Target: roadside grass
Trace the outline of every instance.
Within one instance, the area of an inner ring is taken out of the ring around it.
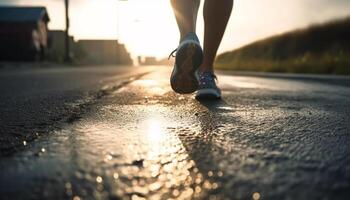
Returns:
[[[220,60],[216,61],[215,66],[216,69],[226,70],[245,71],[273,72],[296,73],[304,73],[327,74],[333,74],[350,75],[350,53],[345,54],[343,53],[335,55],[327,53],[320,55],[308,53],[303,56],[295,58],[291,58],[284,60],[262,59],[248,59],[236,57],[237,58],[226,60]]]
[[[300,73],[335,74],[350,75],[350,17],[333,21],[323,24],[313,25],[307,28],[293,31],[258,41],[230,52],[226,52],[218,56],[215,63],[215,68],[225,70],[248,71],[273,72]]]

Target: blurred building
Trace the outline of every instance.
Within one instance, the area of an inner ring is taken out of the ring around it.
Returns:
[[[76,64],[92,65],[97,64],[115,65],[124,64],[132,64],[132,60],[124,45],[117,42],[117,40],[84,40],[74,41],[74,37],[70,36],[69,40],[71,48],[71,56]],[[65,57],[65,31],[61,30],[53,30],[49,32],[49,60],[55,62],[63,62]]]
[[[119,43],[117,40],[79,40],[76,44],[75,52],[77,58],[81,64],[118,64],[116,65],[125,64],[132,64],[132,60],[124,45]]]
[[[32,61],[39,60],[44,58],[47,52],[48,40],[48,27],[47,25],[50,19],[49,18],[47,11],[45,7],[0,7],[0,61]]]
[[[64,62],[65,58],[65,39],[66,35],[65,31],[61,30],[53,30],[49,31],[49,45],[48,58],[50,61],[57,62]],[[70,35],[69,39],[71,50],[71,57],[74,58],[76,53],[74,37]]]
[[[156,57],[143,57],[143,58],[140,56],[139,55],[138,60],[139,64],[142,65],[157,65],[158,63]]]
[[[150,56],[148,57],[144,57],[138,56],[138,64],[141,65],[160,65],[169,66],[173,65],[173,61],[167,58],[164,58],[159,60],[155,57]]]

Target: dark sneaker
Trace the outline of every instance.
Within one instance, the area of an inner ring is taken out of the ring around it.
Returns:
[[[181,94],[187,94],[195,92],[198,88],[198,81],[196,76],[196,72],[199,67],[202,63],[203,57],[203,52],[199,42],[198,38],[195,33],[188,33],[184,39],[180,42],[179,47],[175,50],[176,52],[174,69],[173,69],[170,80],[171,86],[174,91]]]
[[[195,99],[217,99],[221,98],[221,90],[217,87],[216,82],[216,76],[211,72],[198,72],[198,76],[199,86],[195,97],[197,98]]]

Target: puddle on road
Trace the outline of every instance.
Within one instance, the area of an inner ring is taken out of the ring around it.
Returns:
[[[130,88],[129,87],[133,87],[134,91],[133,89],[134,92],[137,91],[141,93],[146,93],[151,96],[161,96],[165,94],[170,91],[168,85],[167,87],[168,81],[164,80],[146,79],[140,79],[131,83],[128,87],[122,88],[122,89],[115,92],[115,94],[119,94],[125,92],[125,90],[130,90]]]
[[[192,119],[169,114],[174,112],[173,108],[160,105],[120,106],[108,106],[100,107],[97,116],[84,118],[74,124],[54,133],[51,137],[37,141],[31,145],[29,150],[18,155],[7,162],[6,168],[1,167],[4,175],[1,179],[1,187],[5,186],[8,197],[21,191],[24,196],[33,198],[40,197],[50,198],[113,199],[169,199],[173,198],[180,199],[186,199],[199,198],[204,195],[215,199],[215,195],[207,195],[218,188],[218,184],[207,178],[213,176],[213,171],[208,174],[202,174],[198,169],[195,162],[190,158],[176,132],[181,128],[187,127],[187,131],[199,131]],[[33,186],[37,189],[32,191]],[[63,195],[59,198],[57,194]],[[5,192],[0,189],[2,194]]]

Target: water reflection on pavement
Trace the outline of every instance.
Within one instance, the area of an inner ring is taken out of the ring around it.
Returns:
[[[214,190],[218,188],[218,183],[212,181],[210,177],[223,176],[221,171],[209,171],[206,175],[199,171],[194,160],[189,157],[187,152],[177,134],[181,132],[190,132],[200,131],[196,117],[186,104],[190,97],[177,97],[177,101],[182,103],[178,106],[163,105],[162,97],[166,93],[172,93],[164,80],[141,79],[134,82],[128,86],[112,93],[99,105],[94,108],[80,120],[72,124],[68,124],[61,130],[55,132],[48,138],[42,138],[30,145],[29,150],[7,161],[9,167],[2,167],[2,186],[6,185],[6,190],[2,189],[5,198],[15,195],[32,198],[58,198],[62,198],[85,199],[130,199],[168,199],[172,198],[181,199],[200,198],[211,193],[210,198],[215,199]],[[116,99],[124,97],[129,99],[125,104]],[[197,104],[193,100],[190,104]]]

